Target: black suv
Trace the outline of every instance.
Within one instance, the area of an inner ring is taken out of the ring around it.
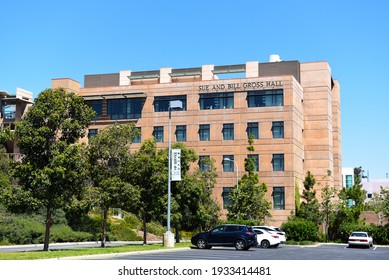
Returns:
[[[191,243],[196,246],[200,249],[209,249],[213,246],[234,246],[238,250],[247,250],[251,247],[257,245],[257,235],[251,227],[245,225],[231,224],[227,224],[218,226],[207,232],[203,232],[193,236],[191,239]]]

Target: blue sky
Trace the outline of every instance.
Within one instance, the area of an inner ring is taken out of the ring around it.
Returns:
[[[202,1],[147,1],[113,0],[109,1],[71,0],[63,1],[47,0],[23,1],[0,1],[0,89],[14,94],[17,86],[33,92],[35,97],[44,89],[51,87],[51,79],[68,77],[83,82],[84,74],[114,73],[124,70],[156,70],[163,67],[184,68],[200,66],[204,64],[224,65],[244,63],[248,61],[267,62],[270,54],[279,54],[283,60],[297,60],[301,62],[328,61],[331,67],[333,78],[339,80],[341,87],[342,140],[343,166],[348,167],[362,166],[371,178],[384,178],[389,171],[389,91],[386,82],[389,77],[389,0],[355,1],[329,0],[323,1],[280,0],[266,1]]]

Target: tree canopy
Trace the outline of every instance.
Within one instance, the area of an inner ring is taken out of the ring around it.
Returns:
[[[63,89],[48,89],[40,93],[35,102],[20,122],[16,126],[17,143],[23,155],[21,163],[16,166],[15,175],[19,180],[20,188],[14,188],[14,193],[30,202],[34,202],[38,206],[43,206],[46,210],[46,228],[44,250],[48,250],[50,231],[53,210],[64,206],[70,201],[72,196],[80,191],[84,185],[85,177],[85,156],[83,156],[83,147],[75,144],[84,134],[95,113],[90,107],[86,105],[81,97],[73,93],[68,93]]]

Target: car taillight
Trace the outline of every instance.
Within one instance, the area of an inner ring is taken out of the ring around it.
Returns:
[[[273,238],[279,238],[279,236],[277,235],[272,235]]]
[[[254,235],[256,233],[247,231],[245,234],[250,235]]]

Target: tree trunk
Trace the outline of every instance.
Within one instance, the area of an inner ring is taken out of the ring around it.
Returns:
[[[176,243],[180,243],[179,228],[178,222],[175,226],[176,232],[175,230],[175,235]]]
[[[142,214],[143,218],[143,244],[146,245],[147,243],[147,228],[146,213],[144,209]]]
[[[50,206],[47,207],[46,222],[46,226],[45,235],[44,246],[43,251],[48,251],[49,249],[50,231],[52,223],[52,211]]]
[[[102,230],[101,243],[101,247],[103,248],[105,247],[106,239],[106,235],[107,219],[107,214],[108,210],[106,209],[104,209],[103,212]]]

